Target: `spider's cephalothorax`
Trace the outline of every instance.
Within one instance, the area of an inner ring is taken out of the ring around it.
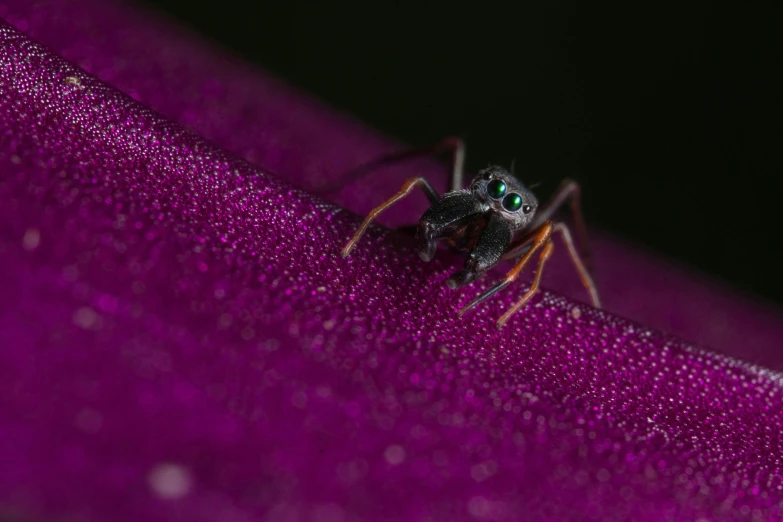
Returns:
[[[586,235],[579,205],[579,187],[574,181],[566,180],[552,199],[539,210],[537,198],[512,173],[499,166],[491,166],[480,171],[467,188],[462,188],[462,165],[464,158],[464,146],[460,139],[450,138],[427,151],[449,148],[454,152],[454,168],[449,191],[442,196],[423,178],[414,178],[407,181],[399,192],[371,212],[342,251],[344,257],[348,256],[373,219],[384,210],[407,195],[417,186],[423,189],[431,204],[420,219],[417,228],[419,254],[422,260],[429,261],[434,257],[438,240],[445,240],[453,246],[468,253],[463,269],[452,275],[446,282],[451,289],[470,284],[503,259],[519,259],[503,280],[479,296],[461,310],[460,315],[512,283],[536,253],[540,252],[538,269],[530,289],[497,321],[500,327],[534,295],[538,288],[542,270],[553,251],[552,234],[557,231],[562,235],[570,256],[595,306],[600,307],[598,295],[591,277],[575,248],[568,227],[549,220],[565,201],[570,201],[583,249],[587,253]],[[366,167],[364,173],[373,167],[408,157],[414,154],[405,153],[381,159]]]

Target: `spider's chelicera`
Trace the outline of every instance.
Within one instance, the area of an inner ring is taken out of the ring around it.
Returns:
[[[446,281],[450,288],[457,288],[473,282],[502,260],[517,259],[515,265],[500,282],[474,299],[460,311],[460,315],[513,283],[535,254],[539,253],[538,265],[531,288],[498,319],[498,326],[503,326],[514,313],[524,306],[537,291],[543,269],[553,250],[552,236],[556,232],[561,234],[571,259],[595,306],[600,308],[600,301],[589,271],[589,255],[586,234],[580,208],[579,187],[574,181],[565,180],[551,200],[541,207],[533,193],[509,171],[499,166],[489,166],[478,173],[467,188],[461,188],[464,158],[464,144],[458,138],[448,138],[434,147],[385,157],[365,166],[353,174],[363,174],[376,167],[423,153],[450,149],[455,157],[449,191],[441,196],[423,177],[408,179],[399,192],[371,212],[342,251],[343,258],[348,256],[369,225],[381,212],[419,187],[425,192],[431,204],[421,217],[417,226],[418,251],[422,260],[429,261],[434,257],[438,241],[444,240],[457,249],[468,252],[464,267]],[[555,212],[566,202],[570,203],[586,263],[581,258],[575,247],[568,228],[564,223],[551,221]]]

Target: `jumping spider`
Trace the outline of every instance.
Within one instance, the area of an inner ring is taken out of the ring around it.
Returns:
[[[383,211],[412,192],[415,187],[421,187],[431,204],[419,220],[416,233],[420,258],[424,261],[432,260],[436,251],[437,241],[443,239],[459,250],[469,252],[464,267],[447,279],[447,285],[453,289],[472,283],[500,261],[518,259],[515,265],[500,282],[480,295],[459,311],[461,315],[513,283],[536,253],[540,253],[534,280],[526,293],[502,315],[496,324],[501,327],[534,296],[538,289],[543,269],[554,248],[553,235],[556,231],[561,235],[573,263],[595,307],[600,307],[600,300],[589,270],[590,260],[586,233],[580,207],[580,188],[573,180],[565,180],[551,199],[541,207],[532,192],[509,171],[499,166],[490,166],[480,171],[467,188],[463,188],[464,143],[459,138],[448,138],[433,147],[383,157],[353,172],[354,177],[362,175],[371,169],[419,154],[450,150],[453,155],[453,168],[449,185],[451,189],[441,196],[424,177],[418,177],[407,180],[399,192],[377,207],[368,215],[354,235],[341,251],[343,257],[348,257],[371,222]],[[568,227],[564,223],[551,221],[554,213],[569,200],[585,260],[580,259]]]

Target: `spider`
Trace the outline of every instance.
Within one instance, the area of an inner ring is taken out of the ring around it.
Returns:
[[[356,178],[380,166],[425,153],[451,151],[453,167],[447,192],[441,196],[424,177],[409,178],[397,193],[370,212],[340,253],[344,257],[349,256],[374,219],[393,204],[409,195],[417,187],[423,190],[430,203],[416,226],[419,256],[425,262],[433,260],[438,240],[445,240],[458,250],[468,253],[464,266],[447,280],[448,288],[455,289],[472,283],[501,261],[519,259],[502,280],[470,302],[459,311],[460,316],[513,283],[535,255],[539,254],[534,280],[526,293],[500,317],[496,326],[501,327],[537,293],[544,267],[554,250],[553,236],[556,232],[561,235],[572,262],[595,307],[600,308],[600,300],[589,269],[591,265],[586,232],[580,206],[580,187],[571,179],[564,180],[552,198],[541,207],[532,192],[508,170],[495,164],[480,170],[467,188],[463,188],[464,144],[460,138],[449,137],[434,146],[385,156],[361,167],[347,176]],[[570,205],[585,260],[580,258],[568,227],[563,223],[550,220],[556,211],[567,201]]]

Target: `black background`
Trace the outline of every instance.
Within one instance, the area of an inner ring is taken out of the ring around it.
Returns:
[[[426,145],[453,133],[467,139],[469,168],[474,171],[490,162],[508,165],[516,158],[517,172],[527,183],[544,182],[538,192],[545,198],[566,175],[582,182],[587,220],[783,304],[783,278],[779,273],[779,231],[782,187],[781,124],[783,85],[778,79],[782,47],[780,6],[716,5],[705,2],[631,2],[596,5],[592,2],[402,2],[334,0],[321,2],[224,0],[207,2],[172,0],[135,0],[160,9],[251,61],[270,69],[329,102],[414,145]]]

